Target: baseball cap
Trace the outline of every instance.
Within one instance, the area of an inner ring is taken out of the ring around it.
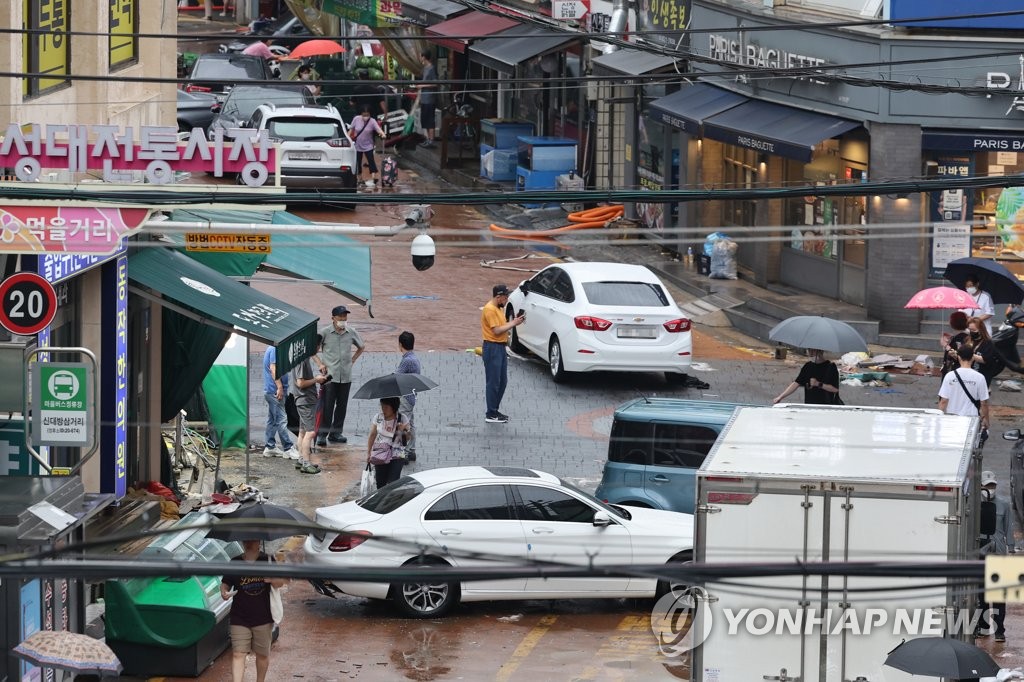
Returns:
[[[997,484],[997,479],[993,471],[983,471],[981,475],[981,485],[984,486],[991,484]]]
[[[342,305],[338,305],[333,308],[331,312],[332,316],[336,316],[345,315],[349,314],[349,310],[346,306]]]
[[[492,289],[492,296],[496,297],[502,295],[508,295],[510,292],[507,286],[503,284],[497,284]]]

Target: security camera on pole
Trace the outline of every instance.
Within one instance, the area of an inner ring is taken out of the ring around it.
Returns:
[[[434,265],[436,250],[433,239],[427,233],[433,213],[432,208],[428,205],[412,205],[406,214],[405,219],[407,227],[418,229],[418,234],[413,240],[411,247],[412,265],[419,271],[425,271]]]

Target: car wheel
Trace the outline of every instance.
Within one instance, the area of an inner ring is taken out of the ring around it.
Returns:
[[[404,615],[414,618],[434,618],[443,616],[453,609],[460,599],[460,588],[457,582],[432,581],[417,583],[396,583],[391,586],[391,597],[397,607]],[[444,561],[417,558],[407,563],[406,566],[424,563],[447,567]]]
[[[562,383],[566,381],[568,373],[565,371],[562,356],[562,351],[560,342],[557,336],[553,336],[549,345],[548,359],[551,376],[555,383]]]
[[[655,599],[659,599],[666,594],[670,592],[681,592],[689,589],[693,586],[687,583],[662,580],[658,582],[656,589]],[[667,565],[692,563],[693,560],[691,551],[683,551],[669,559]]]
[[[526,354],[529,350],[519,341],[516,329],[514,326],[510,333],[510,340],[509,347],[514,353],[521,354]],[[509,305],[506,310],[506,321],[511,321],[514,317],[514,309]]]

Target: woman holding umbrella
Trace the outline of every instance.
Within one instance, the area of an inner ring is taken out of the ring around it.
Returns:
[[[826,360],[824,356],[824,351],[815,349],[808,349],[807,352],[811,359],[803,365],[796,379],[781,393],[773,400],[773,404],[779,403],[803,385],[805,392],[805,404],[842,404],[839,400],[839,375],[838,368],[834,362]]]
[[[404,415],[399,413],[400,397],[386,397],[380,399],[380,412],[373,419],[367,445],[367,463],[374,465],[377,487],[379,488],[399,479],[405,461],[403,448],[405,440],[411,429],[410,425]]]
[[[221,593],[224,600],[233,598],[229,617],[232,648],[232,682],[243,682],[246,656],[251,652],[256,656],[256,682],[264,682],[269,668],[269,658],[272,639],[273,617],[271,613],[270,598],[270,587],[282,588],[287,580],[254,575],[250,576],[224,576],[221,585]],[[245,540],[243,554],[234,559],[256,564],[256,562],[269,562],[269,558],[261,549],[261,542],[257,540]]]

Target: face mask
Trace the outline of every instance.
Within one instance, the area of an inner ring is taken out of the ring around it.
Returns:
[[[987,487],[982,489],[982,499],[985,501],[992,501],[994,497],[994,492]]]
[[[346,321],[335,321],[335,328],[340,331],[344,330],[345,329],[347,324]]]
[[[971,330],[970,335],[972,339],[976,339],[980,337],[980,332],[978,331],[972,331]]]
[[[966,291],[971,295],[975,295],[978,291],[976,287],[967,287]]]

